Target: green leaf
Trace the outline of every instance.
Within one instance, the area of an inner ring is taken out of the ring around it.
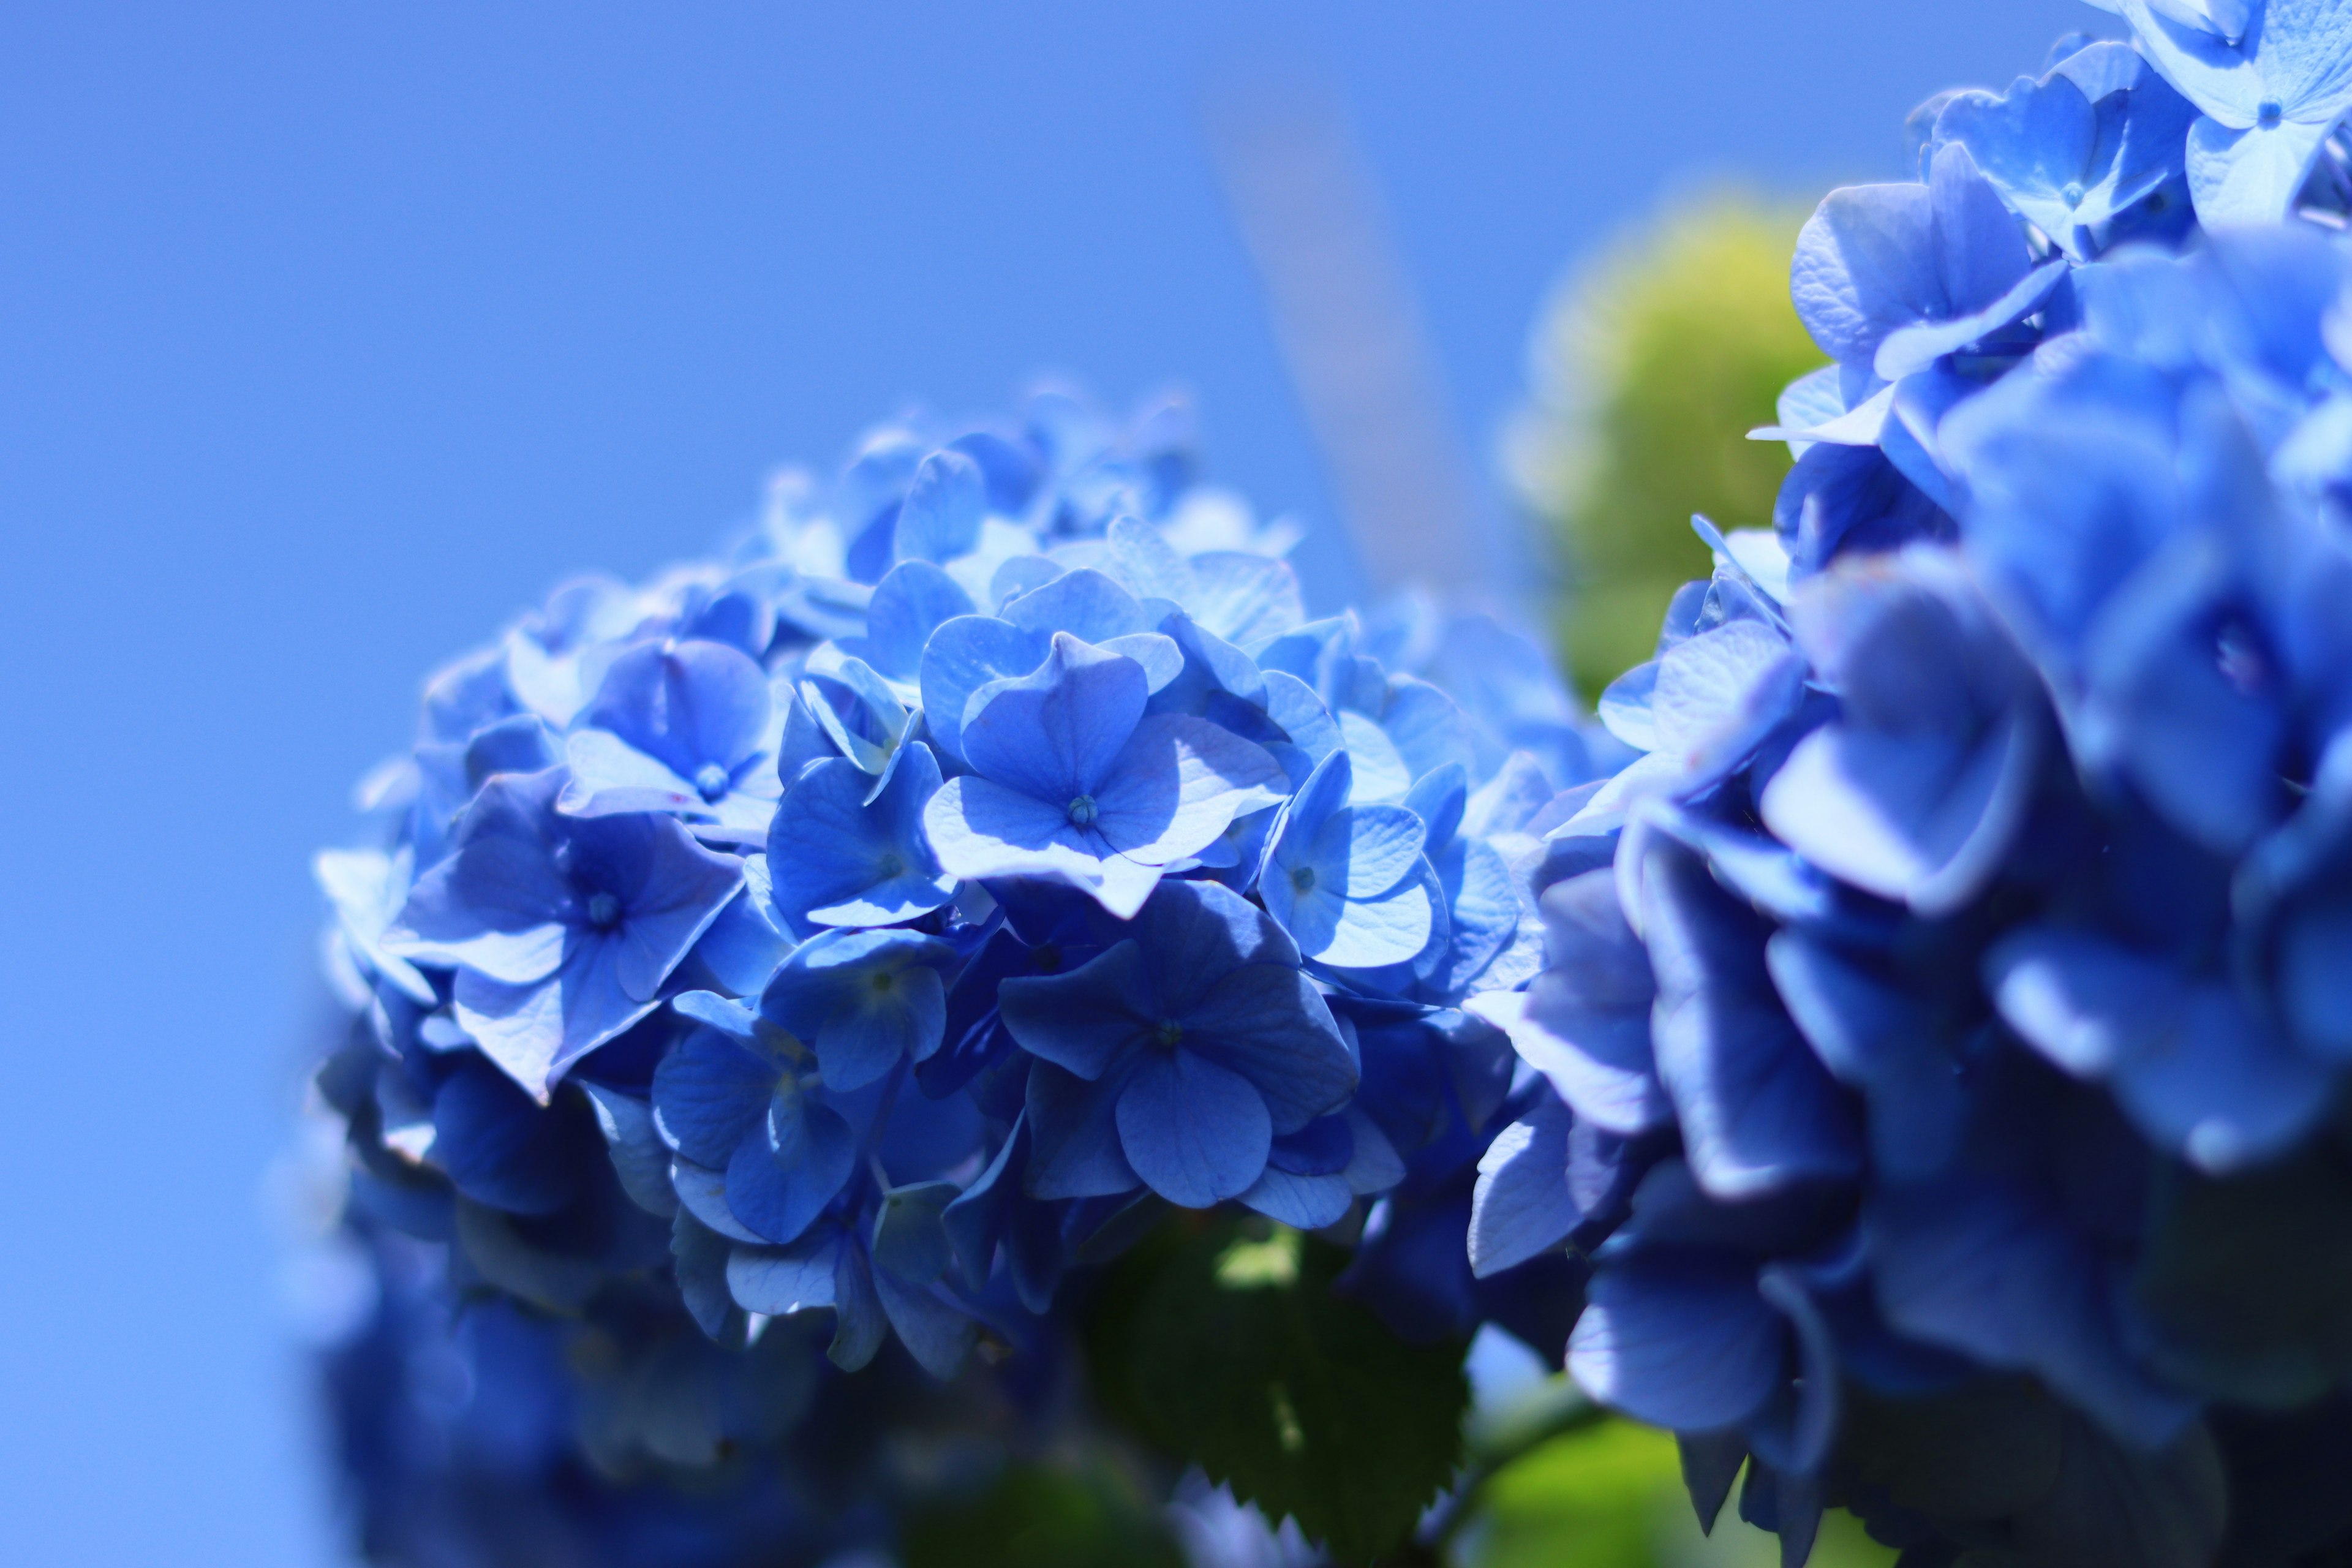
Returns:
[[[1039,1466],[1015,1466],[976,1499],[921,1510],[909,1521],[900,1552],[905,1568],[1093,1568],[1112,1563],[1141,1568],[1182,1568],[1183,1555],[1168,1530],[1134,1485],[1107,1468],[1075,1472]]]
[[[1276,1521],[1287,1515],[1344,1563],[1377,1561],[1402,1544],[1425,1507],[1452,1479],[1461,1451],[1461,1421],[1469,1398],[1460,1341],[1417,1346],[1401,1342],[1370,1310],[1332,1294],[1329,1284],[1349,1260],[1343,1249],[1284,1228],[1245,1221],[1192,1229],[1165,1228],[1120,1264],[1097,1312],[1091,1351],[1105,1401],[1146,1436],[1210,1474]]]

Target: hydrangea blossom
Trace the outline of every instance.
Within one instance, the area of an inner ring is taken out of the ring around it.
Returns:
[[[1796,308],[1832,364],[1790,387],[1773,427],[1796,457],[1769,531],[1716,531],[1716,574],[1676,598],[1653,660],[1615,683],[1599,714],[1639,760],[1573,801],[1531,865],[1546,967],[1522,989],[1481,992],[1465,1005],[1504,1028],[1540,1085],[1482,1154],[1470,1236],[1474,1268],[1495,1279],[1566,1247],[1592,1265],[1567,1363],[1594,1398],[1679,1434],[1694,1504],[1711,1523],[1745,1467],[1739,1510],[1802,1563],[1825,1506],[1852,1508],[1909,1563],[2191,1564],[2333,1561],[2352,1536],[2332,1459],[2352,1437],[2352,1249],[2344,1119],[2352,962],[2346,796],[2352,772],[2352,347],[2342,118],[2352,98],[2352,8],[2286,0],[2118,0],[2129,42],[2065,41],[2039,79],[1931,100],[1910,121],[1916,180],[1832,192],[1797,245]]]
[[[1198,483],[1161,411],[1124,430],[1051,395],[1008,427],[887,426],[830,483],[791,473],[729,552],[636,587],[583,580],[429,682],[420,743],[370,778],[373,845],[321,858],[354,1032],[319,1077],[352,1149],[348,1219],[384,1279],[380,1322],[337,1363],[370,1527],[391,1561],[435,1561],[423,1541],[486,1552],[499,1498],[541,1487],[513,1528],[580,1542],[581,1562],[638,1562],[621,1542],[668,1510],[719,1555],[771,1531],[761,1562],[890,1539],[907,1503],[878,1478],[776,1491],[775,1476],[882,1463],[836,1453],[807,1408],[856,1405],[869,1443],[984,1426],[1066,1377],[1067,1272],[1110,1256],[1171,1211],[1224,1206],[1362,1242],[1348,1288],[1410,1333],[1447,1338],[1498,1313],[1558,1340],[1567,1259],[1529,1266],[1552,1291],[1496,1294],[1469,1271],[1469,1194],[1484,1142],[1517,1105],[1507,1039],[1464,1004],[1523,984],[1539,962],[1519,889],[1555,800],[1619,747],[1586,726],[1539,655],[1493,624],[1406,603],[1381,619],[1307,617],[1281,529]],[[513,1362],[461,1412],[426,1415],[398,1359],[436,1342],[460,1360]],[[500,1399],[536,1422],[478,1489],[455,1458],[501,1420]],[[443,1315],[456,1292],[509,1305],[452,1331]],[[1475,668],[1454,695],[1423,676]]]

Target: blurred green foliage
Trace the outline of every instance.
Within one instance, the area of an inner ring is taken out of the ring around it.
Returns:
[[[1040,1465],[1015,1465],[1005,1471],[987,1490],[960,1504],[931,1508],[910,1521],[902,1552],[907,1568],[1096,1568],[1114,1563],[1129,1568],[1184,1568],[1184,1557],[1161,1518],[1131,1480],[1106,1467],[1059,1468]]]
[[[1454,1555],[1461,1568],[1778,1568],[1778,1540],[1738,1521],[1736,1491],[1711,1535],[1701,1532],[1683,1486],[1672,1435],[1613,1417],[1564,1432],[1514,1459],[1491,1476],[1477,1494],[1475,1516],[1459,1539]],[[1885,1568],[1897,1553],[1869,1541],[1853,1517],[1839,1511],[1825,1518],[1812,1568]]]
[[[1774,421],[1777,395],[1791,379],[1826,362],[1798,321],[1789,298],[1789,263],[1805,214],[1727,194],[1681,205],[1630,234],[1566,283],[1542,315],[1531,348],[1531,399],[1513,423],[1505,456],[1520,498],[1546,527],[1568,588],[1555,617],[1569,668],[1588,700],[1622,670],[1651,657],[1660,619],[1675,587],[1709,571],[1709,555],[1689,529],[1695,511],[1727,528],[1769,525],[1774,497],[1790,461],[1782,443],[1748,441],[1747,430]]]

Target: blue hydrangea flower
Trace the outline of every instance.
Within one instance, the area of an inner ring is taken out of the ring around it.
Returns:
[[[553,809],[569,776],[551,772],[494,777],[468,809],[449,858],[418,879],[385,944],[398,956],[455,967],[454,1010],[458,1026],[528,1091],[542,1100],[572,1065],[658,1006],[664,982],[743,883],[735,861],[702,847],[667,818],[642,815],[573,819]]]
[[[1850,1507],[1923,1562],[1953,1561],[1995,1539],[2022,1563],[2208,1562],[2340,1550],[2341,1520],[2284,1521],[2326,1484],[2273,1457],[2350,1430],[2323,1391],[2352,1355],[2352,1297],[2324,1214],[2340,1217],[2346,929],[2347,501],[2352,500],[2352,351],[2336,321],[2352,266],[2335,237],[2348,199],[2335,78],[2352,52],[2352,15],[2331,4],[2122,0],[2130,44],[2063,43],[2040,79],[1931,100],[1909,127],[1923,182],[1833,193],[1799,243],[1797,307],[1834,364],[1790,387],[1772,428],[1797,458],[1768,533],[1698,527],[1717,560],[1669,609],[1656,658],[1604,695],[1601,717],[1640,757],[1611,781],[1568,795],[1523,866],[1543,914],[1541,973],[1467,1005],[1507,1032],[1528,1080],[1482,1152],[1466,1237],[1475,1269],[1500,1282],[1569,1253],[1590,1259],[1568,1368],[1596,1398],[1678,1431],[1695,1507],[1711,1522],[1744,1469],[1740,1510],[1802,1561],[1826,1506]],[[1992,1505],[1938,1489],[1999,1469],[2008,1490]]]
[[[1325,759],[1281,811],[1271,831],[1255,879],[1265,907],[1308,959],[1340,967],[1372,968],[1410,961],[1428,946],[1437,916],[1434,879],[1422,856],[1428,836],[1424,819],[1402,806],[1346,805],[1354,786],[1349,752],[1337,750]]]
[[[1127,1191],[1140,1182],[1175,1204],[1202,1208],[1244,1193],[1265,1172],[1275,1136],[1293,1134],[1345,1102],[1358,1078],[1356,1063],[1320,995],[1300,969],[1297,948],[1265,913],[1216,884],[1170,882],[1145,902],[1125,937],[1068,974],[1004,982],[999,1006],[1014,1038],[1038,1060],[1029,1078],[1028,1115],[1036,1150],[1029,1189],[1040,1196],[1076,1197]]]
[[[1564,1342],[1579,1266],[1551,1256],[1474,1274],[1467,1239],[1483,1140],[1528,1110],[1504,1036],[1459,1005],[1524,983],[1543,962],[1516,879],[1612,744],[1598,741],[1541,655],[1495,623],[1420,604],[1308,623],[1283,527],[1200,485],[1176,422],[1158,415],[1124,428],[1050,395],[1009,425],[883,428],[831,479],[788,472],[725,559],[690,563],[642,587],[582,579],[429,683],[421,741],[363,791],[379,841],[320,862],[338,912],[331,968],[353,1022],[318,1080],[348,1141],[348,1234],[405,1247],[447,1289],[518,1301],[568,1326],[541,1390],[583,1413],[535,1477],[614,1521],[668,1518],[733,1561],[887,1548],[913,1502],[874,1444],[1054,1436],[1087,1406],[1049,1397],[1092,1293],[1062,1286],[1182,1206],[1234,1205],[1291,1226],[1364,1237],[1345,1286],[1409,1335],[1465,1335],[1489,1316],[1538,1342]],[[787,1401],[766,1426],[736,1418],[769,1357],[875,1435],[837,1454],[833,1421]],[[382,1506],[444,1506],[446,1466],[399,1464]],[[416,1396],[399,1361],[360,1402]],[[789,1494],[725,1483],[742,1468],[793,1478]],[[444,1546],[472,1554],[489,1527],[468,1512]],[[616,1564],[687,1551],[615,1537]],[[599,1477],[636,1477],[625,1503]]]
[[[1283,771],[1262,749],[1208,721],[1178,713],[1146,714],[1150,682],[1143,664],[1057,632],[1043,666],[1033,674],[990,682],[971,693],[960,743],[974,772],[947,781],[924,809],[924,824],[944,868],[958,878],[1047,877],[1091,891],[1115,916],[1133,915],[1170,866],[1211,845],[1237,815],[1279,801]]]
[[[2287,216],[2318,158],[2322,144],[2352,105],[2352,44],[2342,8],[2327,0],[2231,0],[2198,9],[2150,0],[2111,0],[2110,6],[2128,18],[2146,58],[2203,113],[2188,132],[2188,172],[2200,222],[2211,225],[2275,221]]]
[[[759,840],[780,793],[770,729],[771,702],[767,679],[756,662],[724,644],[693,639],[670,646],[645,644],[615,658],[565,745],[571,772],[558,808],[579,816],[665,810],[711,823],[710,832]]]

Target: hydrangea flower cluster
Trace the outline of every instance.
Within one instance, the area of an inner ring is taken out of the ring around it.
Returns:
[[[1746,1464],[1740,1511],[1803,1562],[1824,1505],[1851,1507],[1911,1565],[2311,1563],[2351,1541],[2352,1119],[2352,255],[2347,249],[2352,7],[2328,0],[2116,0],[2129,42],[2063,41],[2040,78],[1933,99],[1907,124],[1916,180],[1834,191],[1802,233],[1791,272],[1798,311],[1832,364],[1789,387],[1773,429],[1796,456],[1769,531],[1716,533],[1717,572],[1676,598],[1653,658],[1607,690],[1600,716],[1640,759],[1577,795],[1534,870],[1548,963],[1530,985],[1472,997],[1549,1088],[1485,1153],[1470,1246],[1482,1275],[1572,1243],[1593,1268],[1568,1364],[1596,1398],[1680,1435],[1694,1502],[1711,1521]]]
[[[890,1438],[1002,1426],[1007,1403],[1045,1418],[1061,1380],[1068,1276],[1178,1211],[1232,1206],[1357,1244],[1346,1286],[1410,1334],[1454,1337],[1497,1314],[1557,1344],[1575,1307],[1568,1259],[1482,1285],[1465,1247],[1477,1156],[1516,1103],[1509,1043],[1462,1004],[1524,984],[1542,964],[1524,879],[1560,790],[1595,774],[1598,745],[1541,657],[1492,623],[1406,605],[1379,621],[1308,617],[1285,551],[1293,534],[1199,483],[1174,411],[1119,428],[1053,395],[1005,428],[884,427],[829,484],[792,474],[733,551],[639,586],[584,579],[430,680],[418,742],[362,785],[376,842],[319,858],[336,911],[330,963],[354,1021],[317,1082],[349,1130],[348,1224],[380,1278],[377,1318],[335,1363],[366,1530],[388,1562],[499,1561],[484,1520],[580,1543],[575,1562],[637,1563],[638,1541],[674,1541],[665,1563],[776,1561],[887,1536],[901,1499],[874,1476]],[[415,1363],[457,1360],[465,1408],[435,1407]],[[828,1404],[857,1412],[809,1431],[803,1413]],[[977,1350],[1002,1375],[958,1378]]]

